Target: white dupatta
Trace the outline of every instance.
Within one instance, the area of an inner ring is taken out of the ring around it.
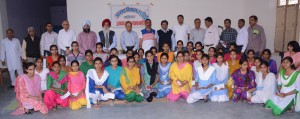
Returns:
[[[89,97],[89,92],[90,94],[89,89],[89,79],[92,78],[95,82],[96,85],[103,85],[103,84],[107,79],[109,75],[107,71],[105,69],[102,76],[100,77],[102,78],[99,78],[95,69],[89,69],[86,76],[86,87],[85,91],[87,103],[87,108],[91,108],[91,103]]]
[[[201,66],[199,67],[198,68],[198,75],[201,81],[202,80],[209,80],[210,77],[215,70],[216,69],[212,66],[208,66],[210,67],[205,71],[204,71],[202,66]]]

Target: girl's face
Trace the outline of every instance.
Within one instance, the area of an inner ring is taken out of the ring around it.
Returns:
[[[43,67],[43,60],[39,59],[40,60],[37,60],[35,64],[37,65],[35,66],[39,68]]]
[[[255,60],[254,64],[255,62],[255,66],[259,67],[261,62],[260,60]]]
[[[293,51],[293,47],[289,45],[288,46],[287,48],[289,52]]]
[[[197,59],[201,59],[202,55],[203,55],[202,52],[196,52],[196,55]]]
[[[266,52],[263,52],[263,59],[265,60],[269,60],[270,59],[270,55]]]
[[[260,66],[261,68],[261,72],[264,73],[268,73],[268,69],[269,70],[267,66],[266,65],[262,65]]]
[[[146,56],[146,59],[149,61],[153,61],[154,58],[152,54],[150,53],[149,52]]]
[[[187,50],[189,51],[193,50],[193,45],[189,43],[188,45],[187,43]]]
[[[247,58],[254,58],[254,53],[253,52],[249,52],[247,56],[249,57]]]
[[[118,59],[116,58],[114,58],[110,60],[111,65],[114,67],[116,67],[118,63]]]
[[[56,47],[52,47],[50,50],[51,54],[56,55],[58,54],[58,49]]]
[[[139,55],[134,55],[134,57],[135,61],[139,61],[140,59]]]
[[[94,64],[95,69],[98,70],[102,70],[103,64],[101,61],[96,61]]]
[[[208,59],[205,57],[201,59],[203,65],[208,65],[209,63],[209,59]]]
[[[196,44],[195,47],[196,50],[198,50],[202,49],[202,46],[200,44]]]
[[[163,63],[167,63],[168,61],[168,60],[166,56],[162,56],[160,60],[162,64]]]
[[[234,48],[236,47],[232,45],[229,47],[229,51],[236,49]]]
[[[59,62],[61,66],[66,66],[66,60],[62,58],[58,60],[60,61]]]
[[[114,55],[118,56],[118,54],[116,50],[112,50],[110,53],[110,55]]]
[[[26,72],[27,72],[29,76],[34,76],[35,72],[35,66],[29,66],[27,70],[26,68]]]
[[[233,60],[237,59],[236,58],[236,52],[230,52],[230,58]]]
[[[184,61],[184,55],[180,53],[181,54],[178,54],[176,58],[178,59],[176,60],[180,63],[183,63]]]
[[[165,44],[164,44],[162,48],[164,51],[164,52],[168,52],[169,50],[169,45]]]
[[[157,50],[156,49],[152,49],[151,52],[152,52],[154,56],[156,56]]]
[[[75,51],[79,51],[79,47],[77,43],[73,43],[72,46],[72,50]]]
[[[86,60],[88,61],[92,61],[93,59],[93,55],[91,53],[87,53],[85,57]]]
[[[292,63],[287,60],[283,60],[282,62],[282,66],[285,70],[286,69],[290,68],[292,64],[290,64]]]
[[[132,51],[128,51],[126,54],[127,58],[128,57],[133,55],[133,52]]]
[[[127,60],[127,65],[130,67],[134,67],[135,63],[134,59],[131,58],[131,60],[130,58],[128,62]]]
[[[246,61],[244,61],[241,66],[241,69],[246,70],[247,70],[248,66],[248,62]]]
[[[144,53],[142,50],[139,50],[138,52],[140,57],[143,57]]]
[[[181,43],[177,43],[177,47],[178,49],[182,49],[183,48],[183,44],[180,42]]]
[[[222,56],[218,56],[217,58],[217,62],[221,62],[222,64],[223,60],[223,57]]]
[[[79,68],[79,65],[76,63],[72,63],[71,68],[73,72],[77,72]]]
[[[97,53],[98,52],[102,52],[103,51],[103,47],[101,45],[97,45],[96,48]]]
[[[184,57],[184,61],[189,62],[190,60],[190,55],[187,53],[185,53]]]
[[[61,69],[60,65],[56,64],[52,67],[52,70],[57,73],[59,73]]]
[[[208,54],[210,57],[214,57],[215,53],[215,51],[211,48],[210,47]]]

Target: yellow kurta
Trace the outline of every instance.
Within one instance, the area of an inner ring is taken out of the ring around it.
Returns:
[[[131,91],[135,91],[131,89],[128,88],[130,87],[132,88],[133,87],[140,84],[140,75],[139,68],[134,67],[132,70],[130,70],[126,67],[124,67],[120,77],[120,81],[121,85],[122,88],[125,93],[125,94],[129,94]],[[129,81],[125,81],[128,80],[125,78],[128,78]],[[123,74],[126,73],[126,75]]]
[[[174,61],[174,52],[169,52],[168,55],[169,59],[168,57],[168,62],[172,62],[171,63]],[[160,57],[163,52],[159,52],[157,55],[157,60],[160,64]]]
[[[173,94],[179,94],[180,92],[185,91],[189,93],[190,93],[190,89],[192,88],[192,66],[188,63],[184,64],[186,65],[182,67],[184,68],[179,69],[179,67],[177,63],[178,62],[174,62],[171,66],[170,69],[169,76],[172,81],[172,90]],[[184,85],[183,87],[179,87],[176,81],[177,80],[184,81],[188,81],[188,84]]]
[[[235,70],[236,70],[240,68],[239,60],[236,60],[236,62],[233,66],[232,61],[233,60],[228,60],[227,63],[228,61],[229,71],[230,77],[231,75]],[[226,87],[228,91],[228,95],[229,99],[231,99],[233,95],[233,91],[234,93],[232,86],[233,88],[233,80],[231,76],[228,80],[225,87]]]

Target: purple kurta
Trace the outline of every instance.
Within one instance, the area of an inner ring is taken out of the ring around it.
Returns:
[[[237,102],[237,101],[245,99],[244,100],[248,99],[247,98],[247,90],[251,89],[256,87],[255,78],[255,73],[253,71],[249,70],[248,69],[248,73],[244,74],[241,74],[241,73],[240,69],[237,69],[237,70],[233,72],[232,77],[234,81],[234,86],[235,88],[233,97],[233,101]],[[246,82],[246,78],[247,78],[251,81],[250,82],[247,86]],[[243,86],[244,87],[246,87],[246,90],[244,91],[242,91]]]
[[[79,49],[81,53],[85,53],[86,50],[93,50],[91,51],[95,52],[97,40],[97,36],[95,32],[91,31],[88,33],[83,32],[79,33],[77,41],[79,45]]]
[[[276,75],[278,73],[277,68],[276,61],[272,59],[271,58],[268,62],[269,66],[269,70],[270,72],[275,74]]]

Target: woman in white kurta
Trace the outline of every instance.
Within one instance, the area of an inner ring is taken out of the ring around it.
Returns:
[[[229,77],[229,69],[228,64],[224,62],[224,57],[222,53],[218,53],[216,56],[217,58],[217,62],[213,64],[216,70],[216,78],[214,84],[213,91],[210,96],[211,101],[216,102],[222,102],[229,101],[227,90],[224,86],[225,86],[227,81]]]
[[[266,108],[271,108],[274,115],[279,115],[286,111],[286,110],[293,109],[293,107],[295,107],[295,111],[299,112],[300,110],[300,99],[299,101],[300,96],[298,95],[300,95],[299,90],[300,92],[300,80],[299,71],[294,70],[297,68],[293,65],[293,61],[291,57],[285,57],[282,61],[282,65],[283,69],[279,72],[278,79],[278,88],[279,92],[275,95],[272,96],[266,103]]]
[[[255,93],[251,98],[251,102],[256,103],[265,103],[269,98],[275,94],[276,83],[276,79],[275,74],[268,71],[269,70],[269,66],[268,62],[262,62],[260,65],[260,70],[261,72],[257,74],[255,81],[256,81],[257,85]]]
[[[250,70],[251,70],[255,73],[256,80],[257,78],[258,75],[261,71],[260,65],[261,63],[262,62],[260,57],[256,57],[254,60],[254,62],[255,66],[251,66]],[[257,83],[258,83],[257,80],[254,81]]]
[[[196,74],[197,74],[195,78],[196,83],[194,89],[192,89],[192,91],[189,95],[187,99],[187,103],[192,103],[196,102],[201,99],[204,99],[205,103],[206,101],[207,103],[209,94],[213,91],[213,87],[215,80],[216,76],[216,72],[214,67],[210,65],[209,64],[209,56],[205,54],[202,57],[202,67],[201,65],[198,69],[197,67]]]
[[[94,106],[94,108],[100,108],[100,100],[105,101],[110,99],[114,99],[115,97],[114,93],[111,93],[107,85],[107,79],[109,75],[109,73],[102,67],[104,66],[101,58],[97,57],[94,61],[94,65],[95,69],[89,69],[86,76],[86,80],[87,80],[85,92],[86,96],[87,104],[87,108],[91,108],[91,104],[95,105]]]
[[[0,59],[2,62],[2,64],[6,65],[8,69],[10,76],[11,82],[11,86],[14,86],[15,84],[16,75],[15,77],[15,71],[17,71],[18,75],[24,74],[23,73],[22,64],[21,62],[22,50],[19,39],[13,38],[13,29],[12,31],[11,29],[6,31],[7,35],[7,39],[6,37],[3,41],[2,39],[1,47]],[[6,64],[5,62],[6,60]]]
[[[43,60],[42,58],[38,58],[35,60],[36,68],[35,73],[39,75],[41,78],[41,91],[46,91],[47,89],[47,76],[49,72],[50,72],[48,68],[43,68]]]

